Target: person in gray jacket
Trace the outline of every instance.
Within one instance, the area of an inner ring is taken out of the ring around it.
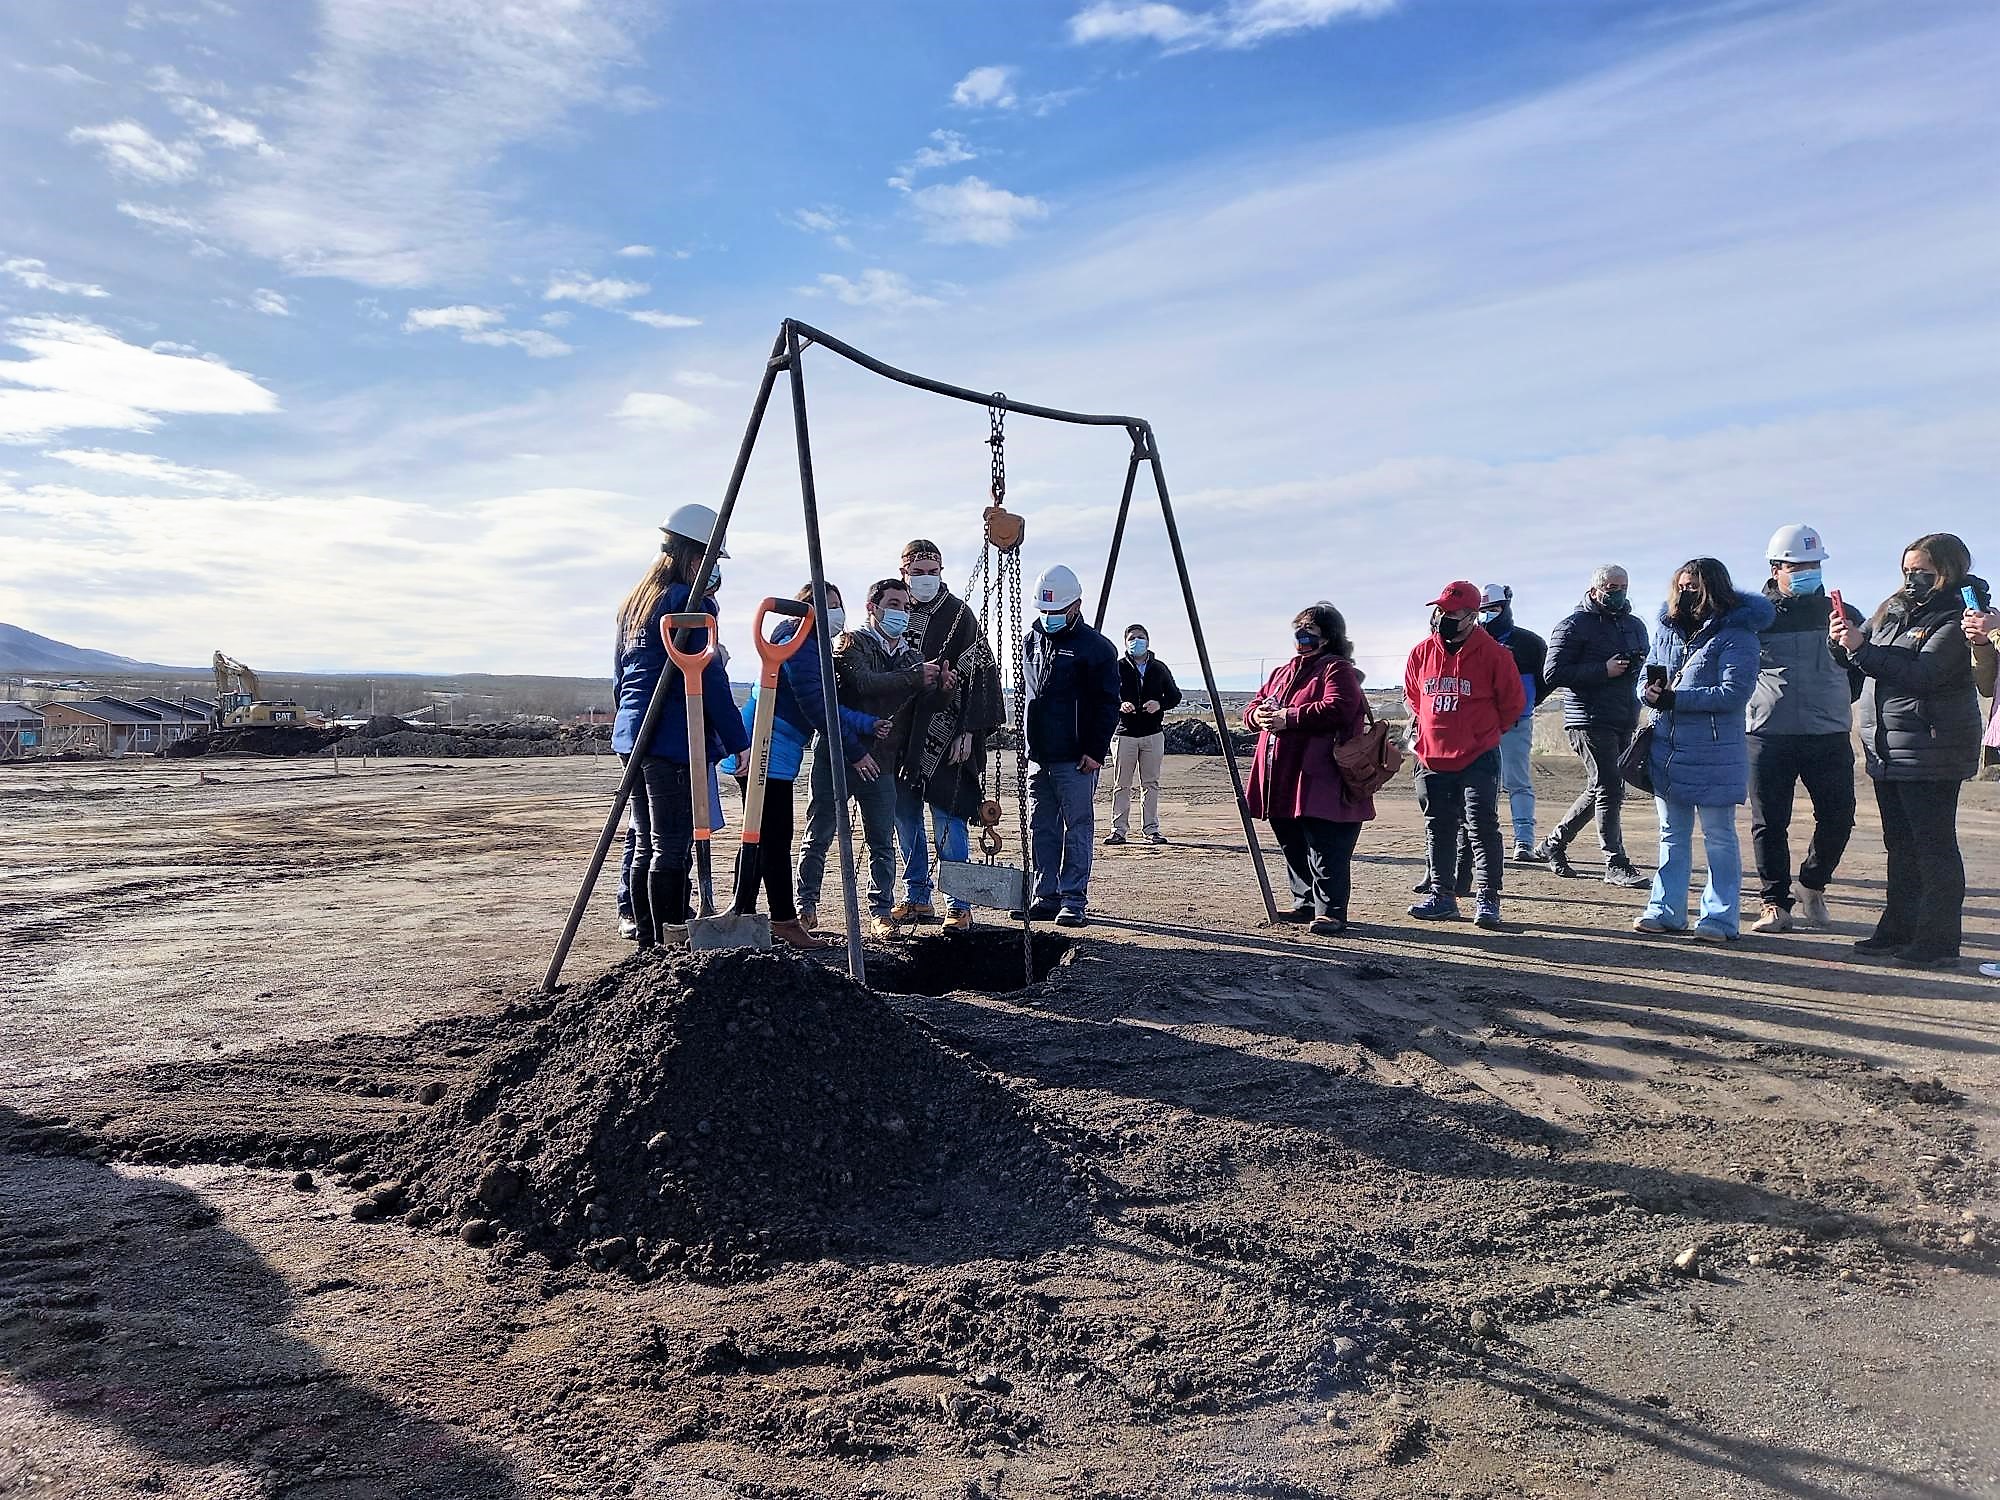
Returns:
[[[1865,680],[1859,669],[1836,662],[1827,636],[1834,605],[1824,589],[1822,564],[1830,557],[1816,528],[1796,523],[1779,528],[1766,550],[1771,574],[1763,592],[1777,610],[1774,622],[1760,634],[1760,671],[1747,716],[1752,843],[1763,909],[1750,931],[1769,934],[1790,930],[1794,922],[1823,929],[1830,922],[1825,895],[1854,828],[1856,808],[1854,754],[1850,736],[1852,708]],[[1802,783],[1812,804],[1814,824],[1806,856],[1798,870],[1795,905],[1789,838],[1796,790]],[[1851,605],[1842,605],[1845,618],[1858,627],[1864,618]]]

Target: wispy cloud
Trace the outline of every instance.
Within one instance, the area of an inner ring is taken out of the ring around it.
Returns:
[[[468,333],[506,322],[506,314],[498,310],[475,305],[459,305],[412,309],[406,316],[403,326],[405,332],[447,329]]]
[[[939,243],[969,243],[990,246],[1003,245],[1016,237],[1024,224],[1048,217],[1049,206],[1041,199],[1000,188],[977,176],[968,176],[953,184],[942,184],[913,191],[909,199],[924,227],[925,237]]]
[[[888,185],[900,191],[909,191],[914,180],[921,173],[973,160],[979,155],[961,133],[940,128],[930,133],[931,145],[921,148],[888,179]]]
[[[820,275],[815,285],[797,288],[800,294],[810,296],[831,295],[848,306],[875,308],[890,311],[911,311],[935,308],[943,305],[942,298],[918,292],[904,274],[880,268],[865,269],[856,279],[830,273]]]
[[[79,296],[87,298],[107,298],[110,294],[102,287],[94,284],[68,281],[49,274],[45,262],[30,258],[14,258],[0,262],[0,276],[5,276],[32,290],[44,291],[57,295]]]
[[[1068,24],[1069,37],[1075,43],[1150,41],[1169,51],[1184,51],[1207,47],[1249,48],[1291,33],[1321,28],[1337,21],[1381,16],[1396,8],[1402,0],[1240,0],[1211,10],[1190,10],[1159,0],[1099,0],[1074,14]]]
[[[181,182],[193,176],[200,169],[202,150],[194,141],[171,143],[160,140],[136,120],[126,119],[102,125],[77,127],[68,132],[71,142],[95,146],[108,166],[122,175],[158,182]]]
[[[254,311],[271,316],[290,316],[291,311],[287,297],[273,290],[260,288],[253,292],[250,304]]]
[[[93,472],[162,483],[178,488],[214,492],[228,492],[246,488],[246,483],[240,475],[225,470],[179,465],[150,454],[92,448],[44,450],[43,457]]]
[[[703,321],[699,318],[644,309],[626,310],[625,315],[633,321],[652,328],[667,330],[700,327]]]
[[[252,121],[224,113],[192,95],[178,94],[169,97],[170,108],[188,123],[196,135],[203,140],[230,150],[246,151],[265,156],[276,155],[275,148],[265,139],[259,126]]]
[[[1012,109],[1018,102],[1014,81],[1016,70],[1010,66],[989,65],[975,68],[965,75],[953,88],[950,101],[954,106],[970,109]]]
[[[530,357],[540,359],[566,356],[574,352],[574,347],[551,334],[538,330],[522,330],[502,328],[481,330],[463,333],[462,342],[499,347],[512,347],[520,349]]]
[[[522,239],[491,179],[503,151],[552,132],[575,106],[609,99],[608,73],[635,55],[625,22],[631,8],[601,0],[517,0],[505,5],[477,5],[464,0],[400,0],[394,4],[328,0],[321,7],[316,51],[297,88],[270,108],[276,156],[244,156],[217,198],[211,217],[232,240],[301,274],[340,277],[378,288],[413,288],[466,277],[487,263],[495,246]]]
[[[16,61],[13,65],[15,71],[43,76],[68,84],[82,84],[103,87],[103,81],[67,63],[39,65]]]
[[[546,301],[570,300],[598,308],[614,308],[627,301],[646,294],[650,289],[649,283],[613,278],[593,278],[570,273],[552,277],[543,295]]]
[[[447,331],[457,332],[462,342],[484,346],[517,348],[534,358],[559,357],[574,353],[572,345],[542,330],[524,330],[505,327],[507,314],[499,309],[471,304],[458,304],[431,308],[416,308],[409,311],[402,326],[404,332]]]
[[[713,419],[712,413],[694,403],[667,393],[634,391],[627,394],[611,415],[620,422],[635,427],[656,429],[676,433],[690,433],[708,425]]]
[[[685,387],[700,389],[725,389],[742,387],[744,382],[707,371],[683,370],[675,373],[674,382]]]
[[[217,358],[163,346],[143,347],[128,343],[109,330],[84,320],[31,317],[11,320],[5,341],[28,358],[0,360],[0,441],[23,443],[70,429],[153,430],[167,415],[244,415],[276,411],[279,401],[269,389]]]
[[[628,258],[653,258],[657,253],[656,248],[648,245],[640,244],[630,244],[622,247],[616,252],[618,256]]]

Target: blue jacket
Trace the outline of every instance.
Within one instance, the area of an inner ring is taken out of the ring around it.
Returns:
[[[1028,759],[1039,765],[1073,764],[1085,755],[1100,762],[1108,759],[1112,737],[1117,728],[1120,687],[1117,650],[1105,636],[1078,620],[1053,637],[1044,632],[1039,622],[1026,633],[1024,652],[1026,687],[1024,726]]]
[[[619,754],[630,754],[653,693],[669,665],[661,630],[663,616],[683,609],[691,590],[678,582],[669,588],[644,628],[619,642],[614,671],[617,712],[613,728],[612,746]],[[747,747],[748,739],[735,703],[726,668],[720,661],[711,661],[702,677],[708,761],[713,762]],[[683,763],[688,761],[685,686],[675,673],[652,741],[644,753]],[[707,632],[694,632],[688,648],[697,651],[705,644]],[[713,616],[717,608],[712,597],[702,607]]]
[[[773,780],[797,780],[812,735],[825,732],[823,681],[817,640],[809,640],[780,667],[773,723],[771,753],[767,776]],[[843,705],[840,709],[843,745],[849,765],[860,759],[872,746],[877,719]],[[747,735],[752,731],[762,688],[760,682],[743,707],[741,717]],[[775,641],[789,640],[799,627],[788,619],[772,634]],[[738,774],[739,758],[734,756],[722,768],[727,774]]]
[[[1760,633],[1772,624],[1776,610],[1762,595],[1737,592],[1735,607],[1720,619],[1699,629],[1690,640],[1671,621],[1667,607],[1663,605],[1647,662],[1665,667],[1673,693],[1672,706],[1657,713],[1650,762],[1657,795],[1666,800],[1702,806],[1729,806],[1746,802],[1748,789],[1747,707],[1760,677]]]

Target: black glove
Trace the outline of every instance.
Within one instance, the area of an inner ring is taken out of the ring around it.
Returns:
[[[1673,689],[1669,687],[1660,689],[1653,706],[1660,711],[1670,711],[1674,708],[1675,694]]]

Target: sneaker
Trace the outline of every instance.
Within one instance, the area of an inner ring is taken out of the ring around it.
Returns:
[[[1550,839],[1544,839],[1533,851],[1537,863],[1545,863],[1554,874],[1563,877],[1573,877],[1576,873],[1568,861],[1563,847]]]
[[[956,909],[941,919],[941,929],[944,934],[951,935],[969,933],[974,925],[970,908]]]
[[[935,920],[936,913],[933,905],[929,902],[921,903],[906,901],[893,907],[888,918],[895,923],[909,923]]]
[[[1797,894],[1796,920],[1800,926],[1822,929],[1830,927],[1831,920],[1824,892],[1801,886]]]
[[[1960,965],[1959,954],[1937,952],[1918,948],[1913,945],[1894,955],[1893,961],[1897,966],[1912,969],[1950,971],[1958,969]]]
[[[865,930],[868,937],[881,941],[895,941],[902,936],[901,930],[893,918],[876,915],[868,919]]]
[[[1054,916],[1056,925],[1066,927],[1082,927],[1088,924],[1085,912],[1081,909],[1075,908],[1063,908]]]
[[[1533,865],[1542,864],[1546,862],[1538,853],[1534,846],[1526,842],[1516,842],[1510,856],[1511,862],[1516,864]]]
[[[1703,925],[1696,925],[1692,935],[1699,941],[1717,944],[1738,941],[1738,934]]]
[[[1603,880],[1606,884],[1621,888],[1633,889],[1651,886],[1651,878],[1636,869],[1627,859],[1607,859]]]
[[[1328,916],[1316,918],[1311,922],[1309,930],[1312,934],[1320,936],[1338,936],[1347,932],[1347,922],[1343,918]]]
[[[1980,964],[1978,972],[1985,977],[1993,979],[2000,979],[2000,963],[1989,962]]]
[[[1408,906],[1408,916],[1422,920],[1445,920],[1459,918],[1460,912],[1454,896],[1433,893],[1426,900]]]
[[[1499,899],[1493,897],[1479,897],[1476,903],[1474,922],[1478,927],[1490,930],[1498,930],[1503,926]]]
[[[629,940],[636,940],[638,936],[638,927],[636,921],[630,916],[620,916],[618,926],[619,934],[622,939]]]
[[[1279,921],[1297,924],[1305,924],[1314,921],[1316,917],[1315,907],[1309,903],[1296,906],[1280,913]]]
[[[1106,846],[1124,846],[1128,841],[1124,833],[1114,831],[1103,839],[1102,843]]]
[[[1785,908],[1770,902],[1764,902],[1760,916],[1751,926],[1751,931],[1757,933],[1780,933],[1790,931],[1793,925],[1791,913]]]
[[[1169,841],[1164,834],[1157,831],[1147,834],[1147,841],[1153,845],[1167,845]]]
[[[1677,935],[1685,931],[1685,928],[1671,926],[1649,916],[1642,916],[1633,922],[1632,927],[1635,932],[1651,935]]]
[[[1025,911],[1017,909],[1010,913],[1011,920],[1020,921],[1048,922],[1058,915],[1059,905],[1055,901],[1037,901],[1031,904]]]

